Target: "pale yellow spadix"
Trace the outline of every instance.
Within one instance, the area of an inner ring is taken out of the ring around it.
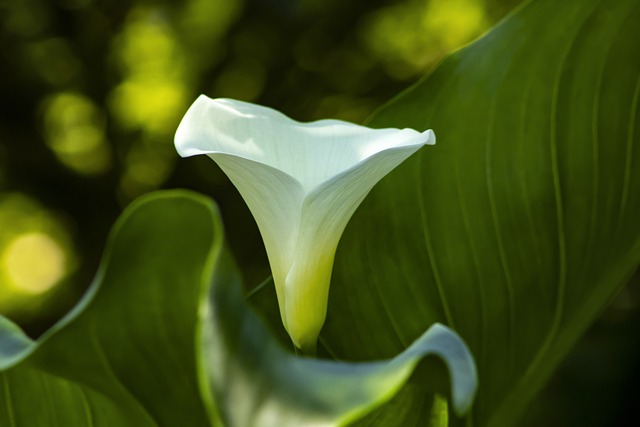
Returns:
[[[229,99],[211,99],[201,95],[190,108],[178,128],[175,139],[176,150],[183,157],[205,154],[212,158],[228,176],[245,200],[255,219],[263,237],[273,275],[282,321],[294,344],[305,351],[313,351],[326,315],[329,287],[335,251],[345,226],[360,203],[378,181],[422,146],[436,143],[432,130],[421,132],[410,129],[373,129],[337,120],[323,120],[307,123],[297,122],[272,109]]]

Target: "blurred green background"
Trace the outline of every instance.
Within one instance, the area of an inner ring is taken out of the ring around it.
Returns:
[[[333,117],[360,123],[379,106],[429,71],[446,52],[459,48],[479,36],[519,4],[521,0],[206,0],[152,1],[61,0],[0,0],[0,313],[20,323],[31,336],[38,336],[78,300],[95,274],[109,228],[125,205],[141,194],[161,188],[187,187],[212,196],[220,205],[230,244],[250,286],[260,282],[270,273],[258,231],[237,192],[208,158],[179,159],[173,147],[173,134],[184,112],[200,92],[212,97],[230,97],[270,106],[302,121]],[[634,384],[640,377],[637,361],[640,357],[640,280],[637,276],[576,348],[530,410],[522,425],[583,426],[624,426],[625,415],[634,414],[640,395]]]

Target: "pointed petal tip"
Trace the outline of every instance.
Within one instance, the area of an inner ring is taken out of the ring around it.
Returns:
[[[239,122],[261,119],[263,123],[293,124],[298,123],[279,112],[268,107],[228,98],[217,98],[213,99],[205,95],[199,95],[186,112],[176,131],[174,142],[175,147],[180,157],[188,157],[201,154],[208,154],[221,153],[245,155],[242,150],[238,153],[227,143],[221,143],[222,140],[232,140],[235,133],[243,134]]]
[[[425,145],[436,145],[436,139],[435,134],[432,129],[428,129],[421,132],[415,129],[411,128],[386,128],[389,130],[397,131],[398,135],[402,135],[405,137],[404,142],[399,143],[398,146],[411,147],[421,147]]]
[[[211,132],[206,132],[216,120],[220,120],[232,116],[247,116],[241,112],[242,106],[254,106],[248,103],[225,98],[211,98],[201,93],[188,109],[181,121],[176,131],[174,139],[174,143],[176,150],[180,156],[184,158],[202,154],[211,154],[219,151],[216,146],[212,146],[209,142]]]
[[[194,129],[192,127],[192,123],[197,120],[197,116],[201,115],[201,111],[203,107],[210,99],[204,95],[200,95],[188,109],[179,124],[174,137],[174,145],[177,152],[183,158],[192,156],[202,153],[198,150],[194,150],[190,143],[193,136]]]
[[[430,129],[428,129],[421,133],[424,137],[426,137],[425,145],[435,145],[436,143],[436,137],[434,132]]]

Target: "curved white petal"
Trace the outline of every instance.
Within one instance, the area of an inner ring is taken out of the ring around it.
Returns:
[[[187,112],[177,131],[175,141],[177,151],[183,157],[205,153],[215,160],[238,189],[250,208],[263,236],[273,275],[283,322],[293,341],[300,348],[313,348],[325,318],[330,278],[336,247],[347,222],[366,195],[379,180],[422,146],[435,143],[433,132],[429,130],[421,133],[411,129],[372,129],[336,120],[324,120],[308,123],[299,123],[272,109],[229,99],[212,100],[201,95]]]
[[[220,153],[233,155],[271,166],[297,179],[307,192],[331,178],[378,152],[395,147],[421,145],[434,142],[412,129],[373,129],[337,120],[323,120],[307,123],[300,123],[270,108],[230,99],[210,99],[202,94],[188,110],[176,134],[176,147],[179,154],[184,157],[200,154]]]
[[[303,204],[304,194],[301,185],[292,177],[270,166],[239,157],[226,154],[215,153],[209,155],[222,169],[236,187],[247,204],[255,219],[262,236],[270,263],[278,297],[284,293],[284,285],[291,263],[296,251],[295,247],[301,212],[299,208]],[[278,298],[283,324],[288,329],[283,298]]]
[[[340,238],[350,218],[369,192],[378,181],[421,147],[419,146],[406,146],[386,150],[377,153],[324,183],[306,196],[302,209],[296,252],[285,284],[286,318],[290,335],[298,338],[296,344],[301,348],[314,344],[326,316],[329,287],[334,255]],[[429,138],[434,137],[429,130]]]

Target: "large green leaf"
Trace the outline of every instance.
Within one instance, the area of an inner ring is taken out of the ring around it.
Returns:
[[[419,366],[430,399],[429,409],[436,416],[448,411],[437,404],[431,407],[434,392],[447,392],[448,380],[443,389],[442,378],[450,377],[452,402],[457,413],[469,410],[477,384],[474,363],[465,345],[446,326],[434,325],[399,356],[387,361],[363,363],[328,362],[297,357],[285,351],[246,304],[239,276],[231,259],[223,249],[222,228],[215,206],[206,198],[185,192],[167,192],[146,197],[126,210],[113,231],[101,270],[87,295],[80,304],[36,343],[27,338],[17,326],[0,316],[0,426],[136,426],[261,426],[341,425],[361,417],[392,398]],[[433,427],[442,426],[442,418],[434,417]]]
[[[114,228],[102,266],[88,293],[75,308],[36,343],[31,342],[14,326],[5,319],[0,320],[0,426],[125,426],[138,427],[164,425],[209,426],[209,418],[200,398],[196,363],[197,333],[197,308],[200,300],[203,267],[208,262],[212,248],[218,245],[212,206],[193,197],[164,194],[135,204],[127,210]]]
[[[231,262],[223,258],[217,267],[216,281],[210,294],[209,304],[205,304],[202,311],[205,315],[205,357],[213,398],[229,426],[265,426],[294,427],[306,425],[322,426],[345,425],[363,416],[380,404],[389,400],[404,384],[421,360],[428,355],[436,356],[445,363],[450,373],[451,389],[455,412],[459,414],[466,412],[472,403],[476,386],[475,366],[469,352],[456,335],[442,325],[435,324],[402,353],[388,361],[361,363],[336,362],[298,357],[284,351],[252,311],[248,309],[241,291],[242,287]],[[443,370],[434,357],[423,361],[421,368],[429,373],[423,391],[440,391],[438,370]],[[376,422],[370,425],[389,425]],[[445,424],[432,424],[438,427]]]
[[[511,426],[536,391],[541,387],[568,350],[637,267],[640,259],[640,108],[640,1],[634,0],[531,1],[477,42],[446,58],[433,73],[379,111],[370,124],[376,127],[434,128],[438,141],[435,148],[422,150],[376,186],[349,224],[337,253],[324,340],[337,357],[359,360],[390,356],[404,348],[430,324],[437,321],[453,327],[469,344],[479,366],[479,395],[473,411],[473,426]]]

